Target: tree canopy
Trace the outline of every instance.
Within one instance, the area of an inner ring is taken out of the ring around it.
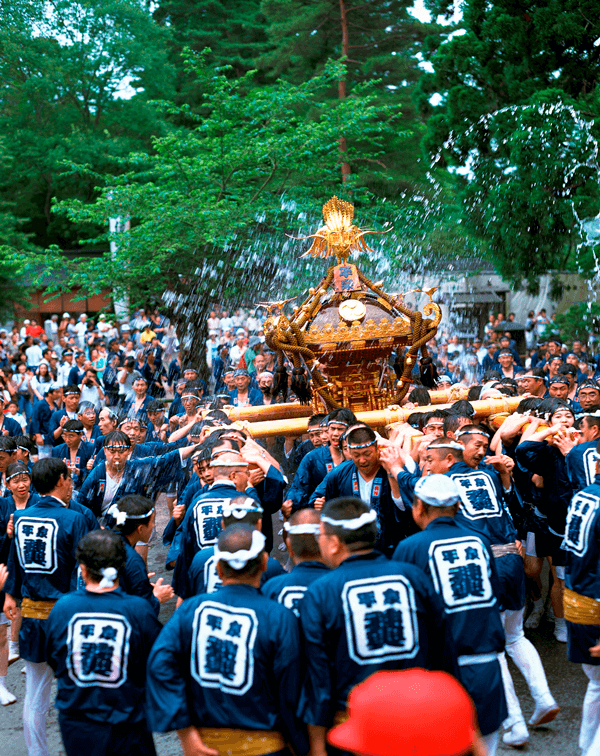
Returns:
[[[354,202],[362,222],[379,229],[390,220],[395,230],[379,240],[388,270],[415,269],[437,259],[485,255],[505,277],[534,289],[539,273],[568,268],[592,275],[596,260],[583,243],[582,226],[599,212],[597,151],[599,25],[591,1],[536,0],[525,9],[507,0],[463,0],[460,21],[445,26],[438,14],[450,18],[455,4],[425,0],[434,20],[418,21],[406,0],[352,4],[346,0],[252,0],[226,3],[216,0],[159,0],[151,8],[137,0],[14,0],[0,0],[4,22],[0,30],[0,244],[11,270],[31,275],[41,264],[54,280],[54,290],[80,285],[86,293],[109,287],[136,303],[158,301],[167,290],[171,311],[190,311],[189,298],[267,295],[263,282],[280,291],[302,286],[301,267],[291,267],[284,234],[303,234],[317,226],[319,206],[334,193]],[[90,246],[100,255],[69,264],[60,252]],[[116,217],[130,221],[111,237],[107,222]]]

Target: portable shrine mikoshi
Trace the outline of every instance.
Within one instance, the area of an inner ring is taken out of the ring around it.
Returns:
[[[405,397],[411,382],[411,374],[421,352],[421,371],[432,371],[432,363],[425,346],[435,335],[441,319],[441,309],[431,298],[436,289],[425,291],[430,299],[421,312],[412,310],[404,304],[402,296],[388,294],[347,260],[352,254],[371,251],[364,241],[365,235],[379,232],[362,229],[353,224],[354,206],[333,196],[323,207],[324,226],[310,236],[314,241],[305,256],[329,258],[335,255],[337,264],[329,268],[320,283],[309,291],[301,305],[285,310],[288,301],[264,303],[269,313],[264,325],[265,343],[278,355],[273,389],[276,395],[287,392],[286,358],[293,365],[291,389],[302,403],[310,403],[312,412],[325,412],[344,406],[356,412],[383,410],[390,405],[398,404]],[[389,360],[393,351],[403,356],[398,376],[390,369]]]

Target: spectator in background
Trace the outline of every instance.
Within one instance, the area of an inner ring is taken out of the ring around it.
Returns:
[[[10,400],[7,405],[7,411],[6,409],[5,417],[10,419],[18,423],[22,430],[23,434],[25,434],[27,426],[27,421],[24,415],[19,412],[18,405],[18,401]]]
[[[98,380],[98,377],[95,370],[91,369],[87,369],[85,372],[84,378],[81,385],[81,391],[80,402],[90,402],[98,412],[102,407],[105,400],[105,394]]]
[[[34,403],[43,399],[49,388],[55,381],[54,377],[51,374],[47,363],[43,362],[39,366],[36,372],[30,382],[30,389],[34,397]]]
[[[85,340],[88,329],[87,320],[87,315],[83,312],[79,317],[78,321],[74,327],[74,331],[77,339],[78,345],[80,349],[84,349],[86,345]]]
[[[31,345],[25,349],[25,353],[27,360],[27,364],[28,368],[33,369],[38,368],[43,358],[43,353],[41,348],[39,345],[39,340],[36,338],[34,338]]]
[[[84,367],[85,363],[85,354],[83,351],[79,351],[75,356],[74,361],[75,363],[69,372],[67,380],[67,384],[80,386],[85,376],[85,371]]]
[[[214,310],[210,312],[210,315],[207,322],[208,329],[210,333],[210,331],[215,331],[218,337],[221,331],[220,321],[216,314]]]
[[[26,334],[30,336],[34,339],[40,339],[45,330],[39,325],[35,319],[31,319],[30,323],[26,329]]]
[[[498,364],[495,357],[498,347],[495,342],[488,342],[486,345],[487,352],[486,356],[482,359],[482,368],[484,373],[497,368]]]

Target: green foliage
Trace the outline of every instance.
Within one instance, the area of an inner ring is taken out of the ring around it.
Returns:
[[[148,97],[168,94],[169,67],[165,65],[163,33],[139,3],[132,0],[59,0],[50,6],[41,0],[2,0],[0,34],[0,132],[3,136],[4,159],[0,164],[0,196],[14,208],[15,215],[26,220],[22,228],[40,247],[55,242],[64,247],[75,246],[81,230],[73,228],[52,212],[52,203],[56,198],[77,197],[89,202],[94,193],[94,186],[83,175],[64,172],[64,161],[92,165],[97,172],[115,170],[113,158],[149,144],[150,135],[162,129],[146,102]],[[119,95],[127,83],[139,93],[129,100],[120,99]]]
[[[189,107],[162,104],[168,115],[179,116],[182,111],[197,124],[193,130],[182,128],[154,140],[152,153],[137,153],[122,162],[123,172],[109,177],[91,173],[89,178],[105,184],[97,200],[91,203],[72,198],[57,207],[78,227],[106,226],[110,217],[132,218],[131,229],[112,238],[119,246],[115,254],[66,266],[56,250],[45,258],[45,265],[70,271],[69,283],[82,282],[86,291],[97,291],[110,285],[131,294],[135,300],[158,296],[209,260],[221,267],[229,264],[234,251],[238,267],[264,265],[270,270],[278,254],[268,246],[281,243],[284,232],[296,226],[298,213],[315,209],[333,193],[340,190],[338,142],[341,134],[369,136],[369,155],[376,156],[385,132],[384,123],[394,124],[395,109],[376,106],[370,86],[361,84],[345,101],[319,103],[318,93],[342,74],[339,65],[329,65],[322,75],[296,86],[282,81],[261,88],[253,83],[251,73],[237,80],[196,61],[194,65],[205,92],[203,116],[193,116]],[[344,188],[345,194],[359,201],[367,196],[361,186],[358,172]],[[250,235],[258,230],[262,243],[253,251]],[[109,239],[105,233],[86,242],[96,244]],[[351,163],[361,155],[350,149],[348,159]],[[83,175],[86,168],[74,165],[72,170]],[[207,292],[211,292],[212,278],[207,278]],[[36,265],[36,255],[29,259]]]
[[[535,104],[503,109],[480,119],[447,150],[459,160],[467,154],[472,175],[460,191],[465,219],[476,234],[489,241],[494,251],[498,269],[505,278],[519,281],[524,277],[531,282],[549,271],[560,271],[577,264],[575,250],[580,238],[579,216],[586,216],[599,204],[598,167],[596,161],[597,144],[586,123],[573,107],[561,102],[560,93],[551,91],[535,96]]]
[[[466,177],[457,186],[467,227],[488,243],[498,271],[519,286],[524,278],[529,287],[540,274],[552,270],[587,268],[590,260],[574,253],[581,239],[578,217],[595,216],[599,205],[596,154],[598,103],[597,87],[600,50],[595,44],[600,32],[591,2],[539,0],[525,7],[506,0],[487,3],[469,0],[463,4],[463,36],[440,34],[425,41],[434,72],[423,76],[414,95],[421,112],[428,119],[424,145],[428,155],[436,158],[440,168],[463,166]],[[449,12],[449,4],[429,3],[433,11]],[[442,94],[442,102],[434,108],[428,101],[433,93]]]

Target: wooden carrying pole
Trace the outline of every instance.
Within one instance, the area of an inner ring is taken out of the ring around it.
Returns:
[[[292,417],[288,414],[288,419],[272,420],[260,422],[250,422],[247,427],[254,438],[266,438],[280,436],[299,436],[307,432],[308,424],[308,417]],[[408,417],[415,412],[423,413],[438,410],[449,409],[453,404],[444,404],[442,405],[432,405],[410,409],[389,409],[356,413],[357,420],[367,423],[373,429],[380,429],[393,424],[406,422]],[[495,415],[510,414],[515,411],[521,401],[521,397],[504,397],[470,402],[475,411],[474,420]]]

